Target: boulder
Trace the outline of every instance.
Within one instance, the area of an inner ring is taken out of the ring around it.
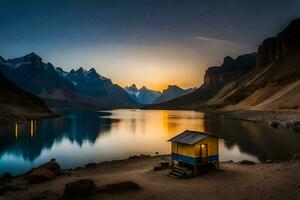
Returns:
[[[60,167],[58,163],[54,161],[50,162],[48,162],[39,166],[40,167],[34,168],[28,172],[26,174],[24,178],[30,183],[34,184],[37,183],[41,183],[53,179],[58,175],[60,174]]]
[[[0,188],[0,196],[5,194],[5,193],[11,189],[11,186],[6,185],[1,187]]]
[[[300,122],[298,121],[293,123],[290,125],[290,127],[291,129],[296,132],[300,132]]]
[[[153,169],[155,171],[159,171],[163,169],[162,166],[154,166]]]
[[[55,161],[50,161],[52,162],[48,162],[44,164],[43,164],[37,168],[42,168],[50,170],[50,171],[56,175],[59,175],[60,173],[61,168],[60,168],[59,164]]]
[[[252,161],[248,160],[243,160],[239,162],[240,164],[245,165],[255,165],[256,163]]]
[[[132,181],[127,181],[118,183],[110,184],[109,184],[99,187],[97,190],[98,193],[119,193],[132,191],[136,191],[141,189],[141,187],[139,185]]]
[[[289,128],[296,132],[300,132],[300,121],[289,121],[291,122],[287,122],[285,126],[288,128]]]
[[[271,127],[278,128],[280,125],[280,123],[276,121],[273,121],[269,123],[270,128]]]
[[[299,161],[300,163],[300,153],[295,154],[293,156],[293,160],[295,161]]]
[[[7,172],[2,175],[2,179],[8,180],[12,178],[12,175],[9,173]]]
[[[160,164],[163,169],[165,169],[169,168],[170,163],[167,161],[161,161]]]
[[[34,184],[39,183],[45,182],[55,178],[56,175],[54,173],[47,169],[41,168],[40,168],[33,170],[33,171],[26,175],[25,179],[30,183]]]
[[[88,179],[84,179],[72,182],[71,182],[65,185],[64,195],[64,199],[72,199],[80,197],[84,197],[89,195],[93,193],[95,191],[96,187],[93,181]]]

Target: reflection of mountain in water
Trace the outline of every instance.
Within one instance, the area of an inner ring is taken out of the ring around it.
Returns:
[[[205,122],[205,130],[207,131],[216,133],[222,136],[226,139],[235,143],[226,143],[226,147],[230,149],[236,144],[237,144],[241,152],[256,156],[260,161],[266,161],[267,159],[276,160],[282,160],[291,159],[295,152],[300,152],[300,147],[299,143],[300,139],[300,136],[296,134],[291,132],[287,129],[283,128],[274,129],[269,127],[262,124],[255,123],[235,120],[235,121],[223,119],[206,119]]]
[[[232,159],[236,161],[244,157],[241,153],[255,157],[262,161],[267,159],[278,160],[286,160],[291,158],[294,153],[300,152],[300,135],[291,132],[287,129],[273,129],[261,124],[237,120],[205,118],[202,113],[187,111],[148,111],[114,110],[116,111],[100,112],[84,112],[76,114],[69,114],[60,118],[38,121],[36,131],[34,126],[35,122],[26,123],[18,126],[18,132],[15,134],[15,125],[0,129],[0,170],[13,169],[16,162],[24,165],[21,170],[28,169],[28,162],[35,164],[31,161],[39,162],[48,159],[62,155],[61,159],[64,164],[69,167],[78,166],[87,162],[102,161],[112,159],[124,158],[137,153],[145,153],[157,151],[164,153],[169,153],[170,144],[166,140],[187,129],[213,132],[221,135],[226,139],[235,143],[225,143],[225,147],[221,148],[222,153],[229,155],[232,153]],[[104,134],[112,134],[108,137],[102,137]],[[72,149],[78,152],[64,152]],[[84,161],[78,163],[78,159],[83,159]],[[69,143],[75,144],[71,148]],[[8,155],[14,155],[13,159]],[[109,151],[105,150],[109,147]],[[234,151],[227,151],[231,149]]]
[[[99,136],[101,134],[109,132],[113,124],[120,121],[116,119],[104,118],[100,117],[111,113],[91,112],[83,112],[81,113],[68,115],[63,117],[50,120],[41,121],[37,123],[37,131],[31,138],[30,129],[30,125],[27,123],[18,126],[18,133],[16,137],[14,127],[5,127],[1,129],[0,140],[0,158],[5,153],[17,155],[22,155],[23,159],[32,161],[40,155],[43,150],[50,149],[55,143],[59,143],[66,137],[71,143],[76,143],[81,146],[85,140],[93,144]]]

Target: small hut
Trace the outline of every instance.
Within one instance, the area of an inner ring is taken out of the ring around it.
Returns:
[[[212,133],[193,131],[187,130],[182,133],[174,137],[169,140],[172,144],[171,150],[172,152],[172,162],[173,166],[176,161],[176,165],[183,168],[192,170],[196,176],[201,170],[206,169],[207,166],[212,166],[219,167],[219,154],[218,139],[222,137]]]

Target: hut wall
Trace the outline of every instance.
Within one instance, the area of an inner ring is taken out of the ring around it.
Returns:
[[[202,140],[198,143],[195,146],[194,151],[195,151],[194,153],[196,157],[201,157],[200,152],[201,144],[207,144],[208,146],[208,158],[209,156],[212,160],[216,160],[218,156],[218,150],[219,152],[218,145],[218,138],[212,137],[208,137]]]
[[[195,153],[194,148],[194,146],[182,144],[174,143],[172,143],[172,153],[179,154],[190,157],[194,157],[193,158],[195,157],[194,151]]]
[[[180,160],[193,165],[201,161],[201,157],[200,152],[201,144],[207,144],[208,146],[208,161],[217,161],[219,160],[218,151],[218,138],[212,137],[207,137],[198,143],[194,145],[179,144],[174,142],[172,142],[172,158],[176,160]]]

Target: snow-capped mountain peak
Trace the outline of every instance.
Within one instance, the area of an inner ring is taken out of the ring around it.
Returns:
[[[60,76],[65,77],[67,76],[68,72],[63,70],[61,67],[56,67],[56,71]]]
[[[148,89],[144,86],[139,89],[137,88],[135,84],[132,85],[124,88],[134,101],[138,102],[139,103],[145,104],[149,104],[153,103],[155,99],[159,97],[162,94],[158,91],[156,91]]]
[[[102,76],[99,74],[97,72],[94,68],[91,68],[88,72],[87,70],[86,77],[89,79],[94,79],[107,80],[107,78],[103,76]]]

